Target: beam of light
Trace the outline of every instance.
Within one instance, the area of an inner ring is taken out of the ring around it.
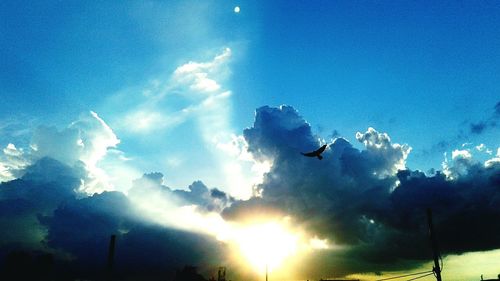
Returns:
[[[243,136],[233,144],[235,134],[231,119],[232,111],[232,99],[233,93],[224,85],[231,72],[229,66],[232,55],[232,50],[226,46],[222,51],[210,60],[202,62],[190,61],[178,66],[168,79],[164,80],[153,79],[149,86],[144,90],[139,103],[133,105],[124,111],[123,116],[117,119],[116,125],[120,130],[130,134],[139,135],[162,134],[189,121],[194,121],[195,127],[191,137],[200,139],[209,154],[207,159],[213,163],[211,167],[218,171],[212,177],[204,178],[205,182],[212,186],[217,186],[237,199],[249,199],[254,193],[254,186],[262,182],[263,174],[268,171],[268,164],[256,161],[246,153]],[[121,94],[115,98],[120,101],[127,96]],[[181,151],[188,156],[193,156],[190,151]],[[164,159],[171,156],[164,154]],[[188,123],[184,126],[193,126]]]
[[[162,225],[196,233],[202,233],[213,237],[227,246],[227,258],[236,265],[250,274],[264,275],[267,266],[269,273],[279,277],[287,278],[295,274],[296,266],[316,252],[321,251],[335,251],[341,248],[332,241],[328,241],[297,226],[291,226],[293,218],[286,216],[281,218],[261,216],[255,217],[250,214],[244,220],[234,221],[225,220],[219,212],[205,212],[195,205],[187,205],[173,197],[167,196],[160,190],[128,194],[137,209],[136,213],[141,214],[145,219]]]
[[[267,265],[270,272],[283,266],[286,260],[292,257],[306,245],[311,249],[308,242],[303,241],[301,233],[294,231],[287,227],[286,222],[278,221],[268,221],[248,224],[226,221],[217,212],[200,212],[195,205],[183,206],[171,198],[166,198],[158,192],[129,196],[140,214],[149,220],[168,227],[172,227],[198,233],[205,233],[230,246],[238,253],[234,258],[256,272],[264,272]]]

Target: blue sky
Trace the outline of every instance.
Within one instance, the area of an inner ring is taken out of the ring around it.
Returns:
[[[469,159],[468,152],[482,163],[499,153],[500,97],[499,81],[500,65],[500,1],[296,1],[199,1],[3,1],[0,8],[0,146],[16,155],[20,149],[27,159],[1,164],[15,172],[43,154],[46,148],[31,153],[30,145],[46,143],[54,145],[46,155],[84,161],[94,177],[106,183],[99,188],[126,191],[144,172],[162,172],[166,186],[184,189],[195,180],[202,180],[208,187],[216,187],[238,198],[247,198],[253,193],[251,189],[269,169],[269,163],[256,161],[246,150],[243,130],[253,125],[256,108],[267,105],[275,107],[285,104],[293,106],[310,125],[314,136],[327,142],[342,136],[360,150],[365,146],[356,140],[356,132],[365,133],[370,126],[390,136],[392,143],[407,144],[413,149],[402,163],[413,170],[446,169],[442,164],[446,156]],[[82,139],[92,140],[91,145],[79,152],[79,156],[65,157],[72,146],[58,143],[59,138],[72,139],[72,131],[89,129]],[[238,14],[233,10],[236,5],[242,9]],[[54,152],[61,145],[61,152]]]
[[[414,147],[408,160],[409,166],[420,169],[439,168],[445,150],[450,150],[466,142],[483,143],[494,149],[499,136],[498,130],[486,132],[479,136],[468,134],[467,123],[488,118],[498,100],[497,78],[500,56],[497,51],[500,46],[498,6],[496,1],[469,2],[385,3],[350,1],[322,1],[292,5],[284,1],[261,2],[211,1],[88,3],[72,1],[33,3],[11,2],[2,4],[2,112],[0,117],[5,120],[18,115],[33,122],[65,126],[81,112],[93,110],[110,120],[119,109],[106,104],[107,98],[127,89],[133,97],[152,80],[166,77],[178,66],[189,61],[206,61],[228,46],[234,53],[229,66],[231,75],[224,83],[225,88],[232,91],[230,121],[235,134],[250,125],[255,108],[264,105],[294,105],[312,125],[318,135],[327,139],[335,129],[344,137],[352,140],[356,131],[364,131],[369,126],[388,133],[394,140]],[[134,145],[136,138],[119,135],[128,153],[142,154]],[[448,146],[436,150],[439,142],[448,142]],[[232,12],[235,5],[242,6],[239,14]],[[461,129],[466,133],[465,139],[457,139]]]

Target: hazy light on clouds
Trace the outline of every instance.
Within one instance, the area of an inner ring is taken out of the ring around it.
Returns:
[[[125,180],[129,182],[138,175],[126,162],[127,158],[118,150],[114,150],[115,153],[107,155],[111,148],[115,148],[120,141],[113,131],[97,113],[92,112],[81,114],[79,118],[60,131],[55,127],[40,126],[35,129],[29,148],[25,149],[18,149],[14,144],[10,144],[4,149],[0,159],[2,181],[21,176],[27,166],[35,163],[40,159],[47,157],[57,160],[71,167],[83,165],[88,173],[86,178],[82,180],[81,190],[92,193],[97,191],[112,190],[116,186],[121,189]],[[104,164],[106,171],[99,166]]]
[[[257,159],[271,156],[274,160],[273,165],[258,188],[262,191],[259,197],[237,201],[223,211],[224,218],[233,221],[240,221],[252,216],[265,214],[269,218],[288,216],[294,219],[294,224],[302,226],[318,239],[326,239],[336,246],[314,253],[331,268],[335,268],[340,275],[353,272],[366,271],[370,268],[409,268],[417,266],[426,259],[424,247],[428,243],[425,228],[425,208],[431,207],[437,215],[436,221],[445,239],[441,241],[443,254],[497,248],[499,244],[495,237],[499,232],[498,226],[490,223],[499,218],[497,185],[499,165],[492,165],[487,167],[473,157],[471,151],[466,149],[454,151],[443,172],[428,176],[418,170],[414,171],[405,168],[410,146],[392,142],[388,135],[370,128],[364,133],[359,132],[355,137],[365,145],[360,151],[343,138],[337,138],[324,153],[324,159],[320,161],[301,156],[298,152],[317,147],[321,144],[314,136],[308,123],[290,105],[277,108],[266,107],[258,108],[254,125],[243,132],[250,153]],[[451,234],[459,226],[464,228],[459,238]],[[311,262],[314,271],[322,266]],[[474,206],[474,211],[465,206]]]
[[[392,144],[389,136],[385,133],[378,133],[375,129],[370,127],[365,133],[357,132],[356,135],[356,139],[364,144],[368,153],[378,154],[380,158],[388,160],[388,167],[382,167],[376,173],[380,176],[385,177],[383,176],[394,175],[399,170],[405,169],[406,160],[412,148],[406,144],[401,145],[397,143]]]
[[[112,220],[120,208],[107,209],[108,201],[131,205],[126,208],[143,221],[171,228],[207,235],[241,252],[239,256],[259,267],[261,258],[257,246],[250,248],[244,246],[256,242],[254,238],[245,236],[253,231],[248,224],[252,222],[258,230],[267,224],[279,223],[271,229],[277,236],[266,236],[266,242],[281,249],[273,262],[276,267],[286,258],[288,267],[298,260],[289,257],[309,258],[318,255],[329,261],[344,264],[343,273],[358,272],[373,266],[373,259],[382,256],[389,261],[397,259],[423,260],[421,250],[408,248],[408,243],[419,244],[426,240],[417,226],[422,218],[418,215],[407,215],[408,209],[415,210],[426,204],[433,204],[445,218],[441,222],[443,232],[452,229],[460,219],[463,205],[477,204],[467,196],[458,196],[456,192],[488,193],[480,213],[494,218],[498,214],[484,206],[496,207],[495,190],[491,189],[498,166],[494,157],[483,166],[472,158],[476,147],[454,150],[443,171],[446,175],[427,176],[420,172],[405,169],[405,161],[410,151],[409,146],[392,142],[388,135],[369,127],[365,133],[359,132],[355,137],[365,145],[363,150],[356,149],[345,139],[337,138],[324,153],[325,158],[321,161],[304,157],[297,152],[316,147],[322,143],[314,137],[309,124],[290,106],[258,108],[253,127],[244,130],[243,136],[232,134],[224,111],[219,111],[220,100],[215,95],[210,97],[210,103],[204,108],[206,115],[198,119],[200,138],[214,153],[220,153],[214,169],[223,169],[235,186],[229,187],[229,195],[216,188],[209,189],[202,182],[195,182],[185,190],[173,190],[163,184],[163,175],[156,173],[149,174],[134,182],[126,197],[119,193],[104,193],[90,197],[85,201],[74,201],[71,208],[81,206],[96,206],[101,209],[89,210],[89,215]],[[21,157],[22,161],[14,159],[20,165],[29,158],[30,172],[17,184],[25,184],[30,189],[28,182],[48,182],[58,179],[71,180],[71,184],[63,184],[67,190],[59,196],[74,196],[73,186],[80,181],[84,181],[83,191],[90,192],[113,188],[108,183],[117,181],[116,177],[121,177],[120,185],[125,185],[135,175],[134,160],[116,148],[120,142],[112,129],[95,112],[80,115],[78,120],[61,130],[49,127],[40,127],[32,142],[33,149],[26,153],[10,143],[3,151],[4,159],[1,163],[5,168],[8,157]],[[71,225],[59,225],[48,220],[42,224],[49,227],[49,245],[62,245],[57,231],[68,229]],[[489,249],[494,243],[484,236],[481,242],[469,242],[466,249]],[[451,239],[443,249],[454,252],[463,252],[461,238]],[[78,238],[66,246],[69,251],[80,252]],[[70,212],[62,208],[54,218],[63,222]],[[231,195],[241,195],[249,189],[254,196],[248,200],[242,195],[237,202]],[[283,218],[288,218],[292,228],[283,231]],[[41,157],[52,157],[67,164],[62,165]],[[108,230],[104,228],[91,235],[104,235]],[[83,212],[77,221],[86,222],[86,216]],[[496,227],[485,228],[487,232],[496,233]],[[222,102],[231,96],[221,92]],[[50,201],[53,206],[58,204],[57,196]],[[433,188],[434,195],[428,195],[427,188]],[[351,202],[351,206],[345,209],[343,202]],[[351,260],[353,256],[361,262],[354,264]],[[406,217],[403,223],[398,217],[402,214]],[[381,248],[377,245],[388,245],[389,249]],[[395,182],[400,182],[396,189],[392,188]],[[251,178],[252,172],[261,178]],[[465,187],[456,185],[458,179]],[[258,184],[256,191],[251,184]],[[30,203],[36,209],[36,201]],[[411,262],[411,267],[420,264]],[[475,213],[470,213],[476,221]]]
[[[500,158],[498,152],[496,156],[492,156],[485,147],[484,145],[480,145],[469,149],[457,149],[452,151],[451,162],[445,153],[445,159],[442,163],[443,173],[451,180],[466,176],[469,172],[469,170],[478,164],[477,155],[478,152],[483,152],[481,156],[484,160],[484,168],[492,168],[500,163]],[[484,159],[484,155],[488,157]]]
[[[496,165],[500,165],[500,146],[497,150],[496,156],[492,158],[485,161],[485,167],[492,167]]]
[[[248,153],[243,158],[244,150],[235,147],[232,152],[226,144],[231,143],[235,133],[230,118],[232,114],[232,92],[224,86],[226,80],[231,73],[229,65],[232,55],[231,48],[223,48],[221,52],[207,62],[189,61],[177,67],[167,79],[153,79],[146,89],[141,91],[140,102],[126,109],[121,117],[115,118],[118,131],[127,135],[131,138],[152,135],[164,134],[169,137],[169,132],[175,134],[174,129],[183,126],[195,125],[189,138],[199,139],[199,143],[204,146],[206,152],[211,154],[213,163],[222,177],[218,182],[222,184],[221,188],[226,189],[239,198],[247,198],[253,194],[253,186],[261,181],[267,162],[263,163],[254,161]],[[164,155],[167,160],[170,156]],[[240,151],[235,153],[234,149]]]
[[[223,52],[215,57],[211,62],[202,63],[192,62],[192,61],[177,68],[174,73],[174,80],[180,84],[188,84],[191,90],[203,92],[213,92],[218,91],[221,87],[217,81],[212,78],[213,74],[220,71],[221,64],[225,64],[231,56],[231,49],[225,48]]]
[[[10,143],[3,149],[3,153],[0,157],[0,182],[14,179],[20,176],[20,171],[26,167],[29,163],[29,159],[27,159],[24,152],[22,148],[18,149],[14,144]]]
[[[297,152],[313,149],[325,142],[313,133],[309,124],[290,106],[259,108],[254,125],[243,131],[233,128],[232,116],[246,120],[234,113],[233,99],[241,93],[227,87],[234,53],[227,47],[207,58],[199,51],[234,38],[247,39],[251,48],[244,73],[234,84],[242,82],[249,94],[246,100],[300,100],[297,109],[317,111],[317,118],[343,124],[341,131],[378,111],[403,118],[400,110],[417,109],[398,122],[418,128],[424,118],[441,113],[427,137],[438,135],[457,115],[433,108],[448,108],[468,102],[454,96],[465,93],[461,83],[490,94],[494,89],[488,85],[490,71],[475,71],[474,79],[456,84],[462,73],[429,79],[428,69],[435,69],[435,62],[417,52],[404,36],[396,36],[389,43],[399,51],[380,54],[380,46],[387,46],[387,39],[410,30],[419,43],[430,35],[420,26],[436,26],[436,34],[460,38],[479,33],[471,42],[483,42],[494,34],[496,22],[488,15],[450,32],[430,17],[424,17],[421,25],[389,16],[377,22],[364,35],[364,23],[351,25],[358,33],[336,28],[314,33],[304,23],[327,20],[339,21],[331,27],[341,27],[355,16],[370,17],[387,11],[350,11],[341,5],[309,9],[286,7],[286,13],[276,14],[274,5],[247,6],[238,16],[239,6],[196,1],[150,1],[126,4],[123,10],[114,5],[80,11],[69,7],[62,12],[50,5],[34,17],[16,17],[25,7],[21,5],[5,14],[13,29],[8,36],[17,48],[12,49],[12,61],[6,66],[8,86],[26,98],[37,92],[48,94],[31,104],[12,95],[28,112],[40,105],[38,113],[51,112],[58,91],[77,90],[79,107],[98,100],[99,89],[109,89],[135,79],[130,73],[147,76],[148,71],[183,57],[183,62],[170,68],[171,74],[154,76],[146,86],[127,89],[96,113],[83,114],[64,129],[42,126],[35,130],[30,145],[15,138],[30,134],[0,123],[0,132],[14,139],[2,143],[0,158],[0,181],[21,178],[2,186],[2,191],[11,192],[34,206],[47,201],[55,206],[63,201],[49,198],[63,189],[72,194],[79,182],[82,191],[91,192],[118,189],[129,193],[128,198],[117,192],[105,193],[59,206],[54,222],[43,224],[51,230],[51,245],[83,248],[87,245],[76,239],[73,245],[58,244],[70,229],[77,239],[94,231],[104,237],[120,227],[85,228],[81,237],[74,222],[88,217],[114,220],[116,213],[136,207],[144,221],[158,223],[163,230],[171,227],[192,232],[208,234],[228,243],[245,228],[238,226],[237,216],[221,216],[242,209],[246,215],[254,215],[256,205],[264,210],[277,209],[311,232],[302,242],[334,259],[345,258],[348,250],[360,260],[367,258],[394,259],[422,258],[418,240],[411,239],[421,218],[415,214],[428,203],[442,209],[444,230],[472,222],[498,221],[498,169],[500,165],[500,149],[490,145],[466,146],[452,152],[443,164],[443,172],[429,176],[405,167],[412,147],[390,140],[389,134],[370,128],[355,135],[362,148],[356,149],[347,139],[339,138],[330,143],[322,162],[305,158]],[[196,182],[182,190],[172,190],[165,186],[127,190],[131,182],[142,174],[141,162],[151,163],[148,169],[165,172],[167,180],[173,175],[197,180],[201,161],[217,182],[216,188]],[[497,225],[464,228],[465,242],[451,234],[446,250],[458,252],[499,246],[487,233],[498,234]],[[464,129],[479,137],[497,127],[500,105],[495,99],[495,110],[490,117],[479,118]],[[372,71],[377,64],[392,73],[403,73],[405,77],[394,75],[376,76],[363,87],[353,73],[360,69]],[[388,93],[380,95],[379,107],[349,108],[372,91]],[[491,57],[495,50],[482,44],[474,56],[460,60],[473,67],[477,59]],[[439,48],[424,43],[424,49],[449,50],[465,55],[468,50],[442,39]],[[403,95],[409,90],[420,93],[435,92],[435,100]],[[456,15],[444,15],[446,19],[470,18],[469,9],[460,9]],[[462,55],[438,65],[447,74]],[[91,86],[92,73],[107,74],[97,78],[107,87]],[[1,202],[5,210],[14,212],[23,204]],[[148,155],[135,146],[140,138],[152,152]],[[332,111],[337,110],[353,118],[335,119]],[[141,241],[145,230],[139,226],[135,240]],[[345,44],[329,45],[339,34]],[[342,66],[342,62],[354,63],[351,73]],[[308,90],[310,102],[302,103],[303,93]],[[286,42],[306,42],[297,49]],[[410,138],[418,136],[420,130],[408,130]],[[64,112],[73,111],[75,103],[68,103]],[[378,245],[386,245],[390,250],[381,254]],[[321,12],[339,11],[335,18]],[[386,29],[387,22],[403,28]],[[257,28],[249,31],[248,22],[255,22]],[[28,63],[17,64],[17,58],[27,58]],[[262,28],[268,19],[277,24]],[[64,165],[55,164],[44,157],[56,159]],[[83,49],[80,38],[90,39]],[[479,152],[486,158],[483,162],[476,159]],[[44,86],[41,80],[58,81]],[[75,210],[75,217],[68,216],[68,210]],[[37,223],[34,211],[30,223]],[[44,178],[58,183],[47,185]],[[398,88],[402,77],[407,83]],[[32,16],[33,8],[23,15]],[[278,83],[286,79],[295,83]],[[325,92],[340,94],[323,96]],[[469,239],[478,235],[485,239]],[[123,204],[131,200],[134,205]]]
[[[227,91],[221,90],[221,86],[218,81],[224,78],[226,71],[228,61],[231,55],[231,50],[227,47],[221,54],[214,57],[212,61],[199,63],[191,61],[178,67],[167,80],[154,79],[150,86],[142,91],[143,95],[139,103],[128,108],[124,116],[119,117],[118,125],[122,131],[126,132],[144,134],[156,133],[159,130],[171,129],[181,124],[190,118],[197,119],[206,112],[204,111],[207,107],[212,106],[214,102],[221,101],[221,98],[227,97]],[[183,102],[171,100],[173,96],[182,98]]]

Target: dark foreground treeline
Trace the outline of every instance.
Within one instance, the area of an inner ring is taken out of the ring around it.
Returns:
[[[73,281],[78,280],[101,281],[130,281],[134,280],[149,281],[208,281],[203,276],[198,273],[196,267],[190,266],[186,266],[182,268],[169,268],[168,264],[163,269],[140,266],[139,268],[127,267],[118,267],[111,270],[104,265],[100,266],[90,266],[82,267],[78,266],[77,262],[67,262],[55,259],[53,255],[41,252],[12,251],[0,258],[1,265],[0,270],[0,280],[11,281]]]

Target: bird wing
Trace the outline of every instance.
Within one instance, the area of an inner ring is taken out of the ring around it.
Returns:
[[[327,145],[326,143],[325,145],[324,145],[317,150],[314,152],[319,155],[320,154],[326,149]]]
[[[324,145],[318,149],[312,152],[304,153],[301,152],[302,155],[310,157],[315,157],[319,155],[326,149],[327,145],[326,144]]]

